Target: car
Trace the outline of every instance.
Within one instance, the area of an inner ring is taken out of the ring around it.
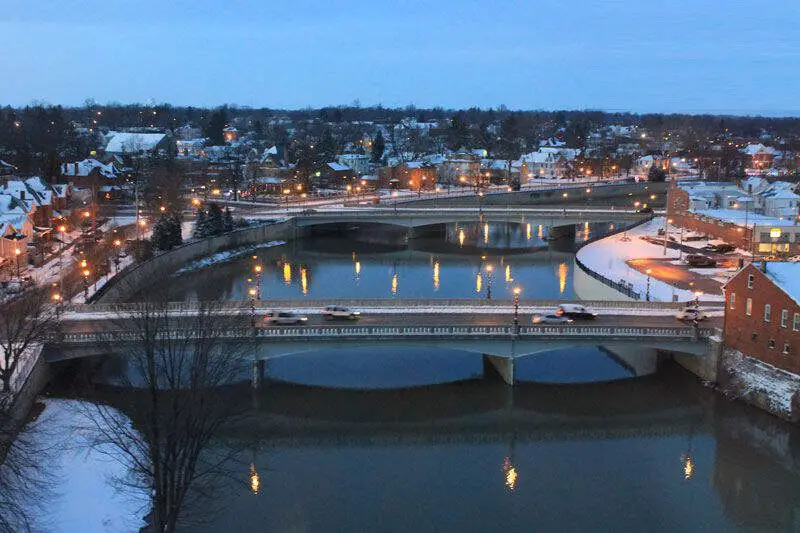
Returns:
[[[591,309],[579,304],[561,304],[556,308],[555,313],[556,316],[561,316],[573,319],[595,319],[598,314]]]
[[[573,322],[572,319],[565,316],[560,316],[553,314],[541,315],[543,314],[534,314],[532,317],[532,324],[565,324]]]
[[[682,321],[698,321],[705,320],[707,316],[699,307],[695,306],[688,306],[678,312],[675,316],[677,320]]]
[[[708,257],[701,254],[688,254],[685,259],[688,265],[696,268],[715,267],[717,262],[713,259]]]
[[[292,312],[284,311],[278,312],[269,312],[265,317],[266,322],[271,325],[297,325],[305,322],[309,319],[305,316],[301,315]]]
[[[328,306],[323,309],[322,313],[323,317],[327,320],[341,319],[356,320],[360,318],[360,312],[351,310],[345,307],[335,306]]]
[[[301,214],[307,215],[309,214],[313,214],[317,213],[317,210],[312,208],[307,208],[302,210]]]
[[[715,246],[714,249],[717,253],[724,254],[731,252],[735,250],[735,248],[732,244],[722,243]]]
[[[650,207],[643,207],[641,208],[636,210],[636,213],[639,214],[651,214],[653,213],[653,209]]]

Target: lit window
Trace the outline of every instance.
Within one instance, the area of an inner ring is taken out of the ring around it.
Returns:
[[[784,355],[788,355],[790,353],[790,349],[791,349],[790,345],[788,342],[784,342],[782,350],[782,354]]]
[[[781,312],[781,327],[783,328],[787,328],[788,326],[788,318],[789,314],[788,310],[784,309]]]
[[[731,293],[729,300],[729,307],[732,311],[735,307],[735,293]]]
[[[771,318],[771,305],[769,304],[765,304],[764,309],[764,313],[763,318],[764,316],[764,322],[770,322]]]
[[[745,312],[747,316],[751,316],[752,312],[752,298],[747,298],[746,303]]]
[[[749,274],[748,276],[747,283],[747,288],[752,290],[754,281],[754,276],[753,274]]]
[[[770,339],[768,343],[768,348],[771,349],[775,349],[776,343],[774,339]]]

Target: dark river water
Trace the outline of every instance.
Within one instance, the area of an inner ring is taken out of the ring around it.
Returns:
[[[630,357],[653,357],[647,353],[614,354],[598,346],[541,353],[518,360],[516,387],[507,387],[484,363],[480,355],[437,348],[411,349],[388,345],[382,348],[322,350],[269,360],[264,385],[254,392],[246,378],[224,389],[226,401],[241,407],[240,416],[212,440],[204,454],[211,460],[227,458],[210,477],[216,490],[185,509],[183,531],[194,533],[226,531],[315,532],[365,531],[742,532],[800,532],[800,429],[714,393],[670,360],[653,360],[654,374],[634,377]],[[461,239],[455,226],[441,235],[416,238],[409,248],[356,242],[341,235],[256,251],[256,264],[264,265],[259,287],[265,297],[485,297],[486,264],[494,265],[492,291],[501,298],[515,284],[523,286],[527,297],[572,298],[572,255],[551,248],[534,226],[530,240],[525,225],[496,231],[498,245],[481,247],[484,230],[475,227]],[[114,448],[90,446],[85,436],[97,404],[109,404],[135,425],[142,391],[118,387],[119,377],[129,371],[118,358],[65,364],[44,396],[40,419],[54,429],[48,434],[29,428],[29,437],[49,447],[42,460],[50,492],[29,498],[33,512],[46,518],[46,532],[136,531],[149,509],[145,492],[129,488],[130,475]],[[254,260],[249,254],[169,280],[171,290],[182,297],[244,298]]]
[[[574,233],[556,239],[551,236],[547,227],[533,223],[468,223],[437,226],[427,231],[418,231],[416,237],[407,241],[403,233],[389,233],[385,229],[364,227],[344,229],[338,232],[314,236],[275,247],[252,250],[209,267],[200,265],[154,285],[144,294],[153,295],[170,294],[170,299],[247,299],[250,288],[258,290],[262,299],[391,298],[485,298],[488,294],[496,298],[511,298],[514,287],[521,287],[526,298],[549,299],[572,299],[573,248],[575,244],[614,228],[613,224],[578,225]]]

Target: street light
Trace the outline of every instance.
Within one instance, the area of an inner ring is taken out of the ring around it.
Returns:
[[[122,243],[120,239],[114,239],[113,244],[115,251],[114,263],[115,265],[115,273],[118,273],[119,269],[120,257],[120,248]]]
[[[519,307],[521,288],[519,287],[514,287],[513,292],[514,316],[513,314],[514,328],[514,334],[517,335],[519,334]]]
[[[488,265],[485,267],[487,274],[487,287],[486,296],[487,300],[491,300],[491,288],[493,268],[493,265]]]
[[[88,268],[84,268],[82,272],[83,277],[84,289],[84,300],[88,299],[88,283],[89,279],[88,279],[91,272]]]
[[[261,288],[260,285],[260,279],[263,268],[260,264],[258,264],[254,266],[254,271],[256,275],[256,297],[259,301],[260,299]]]
[[[646,289],[646,301],[650,301],[650,290],[651,272],[652,272],[650,268],[646,269],[647,278]]]
[[[51,299],[53,302],[55,306],[56,316],[56,320],[59,320],[60,306],[60,305],[62,298],[60,293],[56,292],[51,295]]]
[[[251,310],[251,325],[254,329],[256,327],[255,310],[255,303],[256,289],[251,287],[248,291],[250,296]]]
[[[16,265],[16,276],[19,281],[20,277],[20,264],[19,266],[21,252],[16,246],[14,250]]]

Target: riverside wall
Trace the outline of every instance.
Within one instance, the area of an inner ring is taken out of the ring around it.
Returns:
[[[163,278],[186,264],[222,251],[279,240],[288,241],[293,240],[304,234],[302,229],[297,229],[292,220],[284,222],[258,225],[233,231],[219,236],[193,241],[156,256],[151,259],[126,268],[109,281],[95,296],[92,301],[98,303],[119,303],[127,300],[154,280]]]

